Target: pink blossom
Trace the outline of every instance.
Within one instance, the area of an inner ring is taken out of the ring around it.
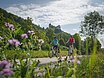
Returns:
[[[81,61],[77,60],[77,64],[80,64],[80,62]]]
[[[9,29],[13,31],[14,29],[15,31],[14,25],[9,23],[5,22],[5,26]]]
[[[9,24],[9,27],[8,27],[10,30],[14,30],[14,25],[13,24]]]
[[[24,38],[28,38],[28,35],[26,34],[22,34],[21,37]]]
[[[8,27],[9,27],[9,23],[5,22],[5,26]]]
[[[76,61],[73,59],[69,61],[72,63],[74,63]]]
[[[0,62],[0,68],[4,68],[5,66],[9,64],[9,62],[5,60],[4,60]]]
[[[9,44],[12,45],[17,46],[21,45],[19,41],[15,39],[10,39],[12,40],[8,40]]]
[[[19,41],[16,41],[14,45],[17,46],[21,45]]]
[[[8,68],[4,69],[0,72],[1,75],[7,76],[11,76],[13,73],[13,72],[10,68],[6,69]]]
[[[4,60],[0,62],[0,75],[3,76],[1,75],[6,76],[10,76],[14,73],[13,72],[10,68],[11,67],[11,63],[10,63],[6,60]],[[0,76],[0,78],[1,78],[1,77]]]
[[[14,28],[14,25],[13,24],[9,24],[9,28]]]
[[[73,59],[69,61],[72,63],[75,63],[80,64],[80,61],[78,60]]]
[[[30,31],[30,29],[27,33],[28,35],[33,34],[31,35],[35,34],[34,31]]]
[[[13,40],[8,40],[9,44],[14,45],[14,44]]]
[[[15,46],[19,46],[20,44],[20,42],[18,40],[14,39],[13,38],[13,42]]]

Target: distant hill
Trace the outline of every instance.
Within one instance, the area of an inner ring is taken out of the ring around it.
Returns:
[[[56,26],[54,26],[50,24],[49,23],[49,28],[53,30],[55,34],[62,33],[64,31],[61,30],[61,26],[60,25]]]
[[[34,24],[30,21],[29,23],[29,18],[31,20],[31,18],[27,17],[27,19],[22,19],[24,18],[18,17],[18,16],[11,13],[9,13],[1,8],[0,9],[0,18],[1,20],[0,21],[9,22],[18,24],[16,23],[18,23],[24,30],[26,26],[27,28],[29,24],[32,23],[32,26],[33,27],[37,29],[43,30],[42,29],[40,26]],[[27,21],[28,21],[28,22],[27,23]],[[27,30],[27,29],[26,28],[26,30]]]

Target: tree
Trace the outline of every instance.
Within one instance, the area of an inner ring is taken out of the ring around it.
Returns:
[[[86,54],[90,54],[93,50],[93,46],[94,42],[92,38],[93,37],[87,37],[84,42],[85,42],[83,46],[84,46],[85,49],[86,47]],[[100,41],[99,43],[98,39],[96,39],[97,47],[96,45],[97,50],[100,50],[101,46]]]
[[[49,42],[53,40],[54,34],[53,30],[51,29],[47,29],[46,34],[46,36],[49,38]]]
[[[27,28],[28,30],[32,30],[32,18],[28,17],[27,18],[26,20],[27,24]]]
[[[103,16],[101,16],[98,12],[94,11],[94,12],[89,13],[84,17],[84,21],[82,21],[81,26],[81,31],[82,35],[87,36],[91,36],[95,38],[97,35],[103,33],[104,29],[104,21]]]
[[[102,34],[104,31],[104,17],[97,12],[95,11],[93,12],[91,12],[87,14],[84,18],[84,21],[82,21],[81,26],[81,31],[82,35],[86,36],[87,37],[91,37],[92,38],[93,46],[93,52],[96,53],[97,48],[96,44],[97,46],[97,41],[96,37],[98,34]]]

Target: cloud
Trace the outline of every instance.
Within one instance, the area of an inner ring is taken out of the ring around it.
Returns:
[[[77,29],[72,29],[73,31],[77,31]]]
[[[33,19],[33,23],[39,24],[43,26],[45,25],[49,25],[47,24],[51,23],[55,25],[59,25],[58,24],[62,25],[71,24],[78,23],[82,21],[85,14],[87,14],[87,13],[95,10],[99,12],[103,12],[104,8],[103,10],[104,4],[96,4],[96,6],[94,6],[90,4],[90,0],[57,0],[59,1],[54,1],[46,5],[42,6],[34,4],[30,3],[32,4],[25,5],[21,4],[18,6],[14,5],[16,6],[11,6],[5,9],[8,11],[24,18],[31,17]]]

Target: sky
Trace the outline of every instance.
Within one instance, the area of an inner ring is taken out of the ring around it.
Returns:
[[[104,15],[104,0],[0,0],[0,8],[2,8],[9,12],[19,16],[23,18],[25,18],[29,17],[33,19],[33,23],[41,26],[42,27],[46,27],[44,28],[48,27],[49,23],[51,23],[51,24],[56,26],[59,25],[61,26],[62,30],[71,34],[74,34],[79,32],[80,31],[80,27],[81,21],[85,20],[84,19],[84,16],[88,13],[90,12],[97,11],[102,15]],[[102,37],[101,36],[100,41],[104,43],[104,37]]]

